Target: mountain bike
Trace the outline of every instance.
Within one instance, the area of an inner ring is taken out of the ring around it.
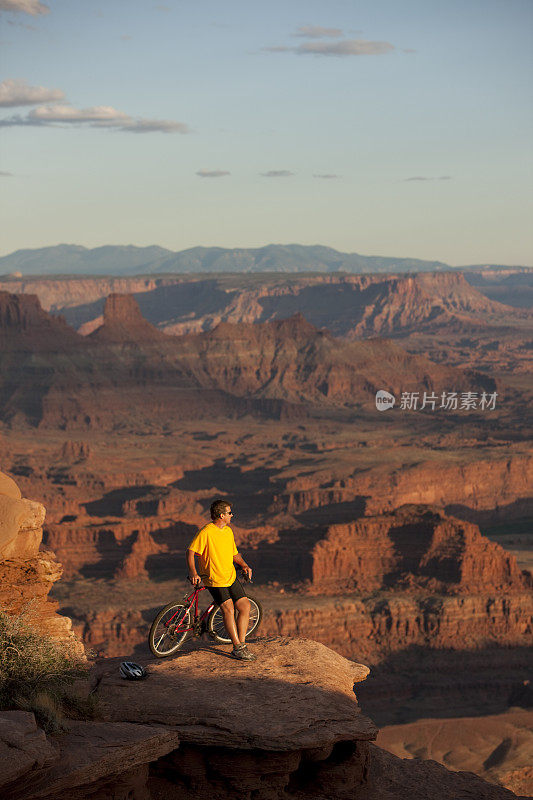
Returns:
[[[223,616],[219,606],[212,602],[206,610],[200,615],[198,605],[199,594],[207,588],[198,584],[190,595],[185,595],[182,603],[169,603],[156,616],[151,626],[149,634],[149,647],[154,656],[158,658],[166,657],[176,652],[191,634],[199,638],[206,631],[215,642],[223,644],[231,642],[224,625]],[[263,614],[262,606],[259,601],[248,595],[250,603],[250,615],[247,636],[257,629],[261,621]]]

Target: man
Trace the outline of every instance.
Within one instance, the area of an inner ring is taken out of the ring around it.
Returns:
[[[212,522],[206,525],[200,530],[191,543],[187,552],[187,561],[190,581],[194,586],[202,579],[214,600],[220,607],[227,632],[233,644],[232,657],[242,661],[253,661],[257,657],[249,651],[245,641],[249,621],[250,603],[241,584],[237,578],[234,564],[238,565],[250,581],[253,572],[238,552],[235,542],[233,532],[229,525],[233,515],[230,504],[223,500],[216,500],[211,505],[210,510]],[[196,568],[195,555],[200,556],[200,574]],[[238,615],[235,621],[235,610]]]

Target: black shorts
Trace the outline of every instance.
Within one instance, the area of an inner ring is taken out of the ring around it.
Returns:
[[[216,604],[220,606],[224,602],[229,599],[231,599],[235,602],[241,598],[247,596],[239,580],[236,578],[233,584],[228,587],[206,587],[211,594]]]

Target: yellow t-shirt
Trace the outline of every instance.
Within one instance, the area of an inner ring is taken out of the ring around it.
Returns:
[[[222,529],[213,523],[209,523],[201,529],[190,544],[189,549],[196,553],[200,556],[200,574],[206,586],[215,587],[227,587],[232,585],[236,578],[236,572],[233,562],[234,555],[238,554],[232,529],[227,525]]]

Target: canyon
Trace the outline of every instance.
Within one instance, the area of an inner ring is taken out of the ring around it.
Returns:
[[[183,552],[205,518],[214,495],[226,498],[235,506],[234,531],[239,548],[255,569],[252,591],[266,607],[261,636],[311,639],[372,670],[357,692],[366,713],[387,732],[397,755],[414,755],[401,744],[418,733],[397,729],[431,717],[449,722],[501,717],[530,708],[532,620],[531,580],[533,460],[530,449],[530,311],[502,306],[474,289],[461,274],[442,273],[410,275],[239,275],[83,279],[8,279],[0,293],[0,441],[3,470],[16,479],[24,496],[37,498],[48,508],[43,543],[63,563],[63,579],[55,583],[51,595],[78,635],[110,668],[115,658],[147,659],[146,633],[157,609],[187,592]],[[479,744],[476,771],[525,795],[529,789],[517,747],[501,770],[482,767],[491,754]],[[493,408],[443,406],[442,398],[450,394],[498,397]],[[376,390],[384,388],[396,397],[395,407],[383,413],[375,407]],[[418,394],[418,408],[401,407],[403,394]],[[187,657],[208,643],[192,641],[183,648]],[[22,286],[40,295],[10,294]],[[63,312],[76,329],[48,311]],[[421,408],[424,393],[437,401]],[[462,770],[459,756],[450,766]]]
[[[287,798],[317,800],[327,797],[391,800],[408,792],[415,800],[429,797],[451,800],[459,794],[486,800],[510,800],[519,796],[495,781],[489,784],[469,772],[449,771],[433,761],[401,759],[373,744],[378,729],[361,711],[354,692],[369,675],[368,667],[345,658],[315,641],[297,637],[264,636],[253,645],[259,656],[252,672],[236,668],[222,648],[198,646],[166,662],[140,659],[149,668],[148,678],[134,687],[117,674],[117,659],[101,659],[75,688],[80,697],[89,693],[98,700],[99,719],[69,720],[64,731],[46,734],[36,724],[34,713],[10,708],[0,710],[0,784],[5,800],[62,800],[70,796],[123,800],[218,797],[229,800],[238,792],[249,800],[280,800]],[[57,615],[47,597],[50,587],[49,573],[42,569],[35,580],[33,562],[50,554],[38,555],[45,510],[39,503],[23,498],[15,481],[0,472],[0,569],[19,568],[18,575],[6,573],[3,602],[23,584],[28,591],[8,607],[8,614],[17,614],[29,596],[41,602],[32,623],[58,640],[82,646],[70,629],[70,620]],[[513,782],[514,788],[527,790],[525,770],[508,768],[502,781]],[[509,580],[521,580],[511,568]],[[53,615],[60,625],[49,625]]]
[[[300,273],[267,272],[238,274],[234,272],[146,275],[126,277],[38,276],[0,278],[0,291],[37,295],[46,311],[61,315],[74,327],[86,335],[102,325],[105,299],[111,294],[133,294],[146,320],[167,333],[181,334],[211,330],[221,322],[240,323],[266,322],[300,313],[317,328],[325,328],[337,337],[356,339],[384,336],[397,340],[409,352],[427,355],[436,362],[498,373],[502,370],[524,376],[530,365],[532,270],[525,268],[480,269],[389,274],[369,271],[357,275],[336,272]],[[525,386],[523,377],[517,385]]]

